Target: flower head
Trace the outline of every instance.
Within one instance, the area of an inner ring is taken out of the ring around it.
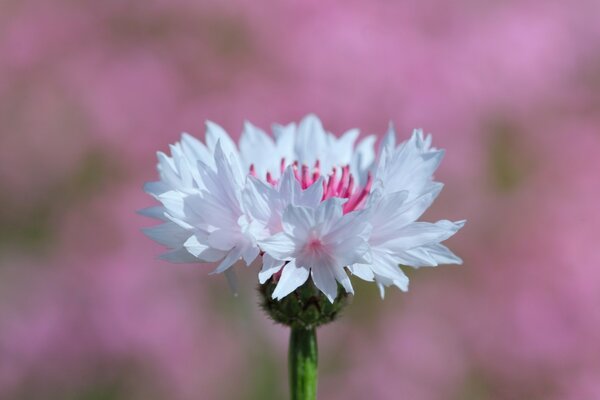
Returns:
[[[280,300],[309,280],[332,301],[336,296],[339,284],[350,294],[353,290],[347,271],[360,278],[377,283],[381,290],[391,285],[407,291],[409,280],[398,265],[418,267],[461,262],[452,252],[440,243],[460,229],[465,222],[440,221],[431,223],[417,221],[438,195],[443,185],[432,179],[444,152],[431,147],[431,138],[417,129],[408,141],[395,145],[395,132],[391,126],[376,154],[374,148],[375,136],[367,136],[355,146],[359,131],[350,130],[339,138],[325,131],[316,115],[308,115],[300,123],[273,127],[274,138],[247,122],[237,147],[223,129],[211,122],[207,123],[206,145],[185,133],[179,143],[171,146],[171,156],[158,152],[160,181],[146,184],[146,190],[162,204],[142,212],[160,220],[162,224],[144,231],[152,238],[171,249],[161,257],[174,262],[218,262],[215,273],[231,274],[232,266],[242,259],[248,266],[258,257],[263,262],[258,281],[276,280],[277,286],[272,296]]]

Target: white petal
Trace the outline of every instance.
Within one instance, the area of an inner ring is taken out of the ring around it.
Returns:
[[[369,237],[371,230],[371,226],[368,222],[369,213],[365,210],[351,212],[342,216],[337,213],[331,218],[330,223],[327,228],[323,228],[324,235],[323,239],[329,242],[335,242],[356,236],[363,239],[367,239]]]
[[[360,131],[357,129],[350,129],[339,138],[330,149],[334,151],[338,164],[343,165],[350,164],[352,160],[354,144],[359,135]]]
[[[289,204],[298,205],[297,200],[302,190],[300,184],[294,175],[293,171],[292,166],[288,166],[284,171],[279,184],[279,192],[284,200]]]
[[[343,267],[336,267],[332,269],[336,280],[338,282],[343,286],[347,293],[354,294],[354,291],[349,277],[345,271]]]
[[[158,258],[173,263],[196,263],[201,260],[196,257],[188,252],[185,248],[180,248],[161,254]]]
[[[371,168],[375,160],[374,144],[376,140],[376,135],[369,135],[360,141],[357,146],[356,146],[351,164],[353,175],[358,178],[358,182],[359,186],[365,186],[367,179],[367,173]]]
[[[223,272],[229,268],[236,262],[240,259],[243,250],[239,247],[235,247],[229,251],[225,257],[217,267],[211,274],[215,274]]]
[[[278,196],[277,192],[272,187],[253,177],[249,176],[245,187],[242,193],[242,197],[245,210],[246,208],[253,218],[258,219],[266,225],[271,217],[272,213],[272,209],[271,200]]]
[[[167,218],[164,216],[165,208],[161,206],[154,206],[152,207],[148,207],[137,211],[138,214],[147,217],[163,221],[167,221]]]
[[[301,164],[312,165],[320,158],[326,148],[326,134],[319,118],[312,114],[309,114],[301,121],[297,132],[295,148],[297,159]],[[329,160],[321,160],[322,163]]]
[[[170,248],[176,248],[181,247],[184,242],[191,236],[191,233],[172,222],[165,222],[167,223],[152,227],[143,229],[144,234],[159,243]]]
[[[425,247],[430,255],[434,257],[439,264],[462,264],[463,260],[457,256],[445,246],[441,244],[431,244]]]
[[[363,238],[355,236],[353,237],[349,237],[336,244],[331,251],[334,258],[341,265],[346,266],[366,261],[363,257],[369,250],[369,245]]]
[[[259,253],[259,250],[257,246],[249,246],[243,251],[242,256],[242,258],[248,267],[255,260]]]
[[[364,280],[369,281],[373,281],[374,279],[374,275],[370,265],[368,264],[354,264],[349,267],[349,268],[352,274]]]
[[[285,210],[282,217],[282,224],[285,232],[300,241],[304,241],[312,228],[316,225],[315,214],[315,210],[307,207],[300,207],[289,205]]]
[[[409,279],[404,273],[398,265],[398,262],[391,255],[378,251],[373,251],[373,259],[372,268],[376,281],[384,284],[385,286],[394,285],[398,287],[403,291],[408,290]]]
[[[159,201],[162,203],[165,208],[165,211],[171,215],[177,218],[185,218],[184,201],[186,195],[182,193],[177,191],[172,190],[162,194],[158,196]]]
[[[284,266],[280,279],[272,295],[273,298],[280,300],[305,283],[309,276],[309,270],[304,267],[297,267],[295,261],[292,260]]]
[[[219,250],[228,251],[237,245],[240,241],[240,233],[229,230],[223,229],[218,229],[210,233],[208,237],[208,245]]]
[[[233,153],[238,154],[238,152],[235,144],[231,138],[223,128],[217,124],[211,121],[206,121],[206,141],[208,148],[212,152],[214,152],[217,144],[220,140],[224,153],[229,154]]]
[[[187,133],[183,133],[181,141],[182,149],[184,153],[189,159],[191,161],[201,161],[207,164],[213,163],[213,158],[207,147],[200,141]],[[196,162],[190,165],[196,166]]]
[[[313,281],[315,285],[320,291],[322,291],[332,304],[337,296],[337,283],[332,271],[331,267],[328,265],[320,265],[318,266],[311,266],[311,273]]]
[[[162,181],[156,181],[154,182],[147,182],[145,183],[143,188],[144,192],[145,192],[151,195],[156,198],[163,193],[164,193],[174,188]]]
[[[323,195],[323,178],[321,177],[307,188],[299,193],[295,205],[314,208],[318,206],[321,202]]]
[[[457,256],[446,247],[438,243],[426,245],[411,249],[406,251],[407,255],[413,256],[413,260],[406,262],[402,262],[402,264],[417,268],[423,266],[437,266],[441,264],[462,264],[462,259]]]
[[[277,125],[273,125],[273,132],[276,138],[276,144],[277,154],[279,158],[278,162],[284,159],[290,162],[296,159],[294,149],[296,137],[296,123],[292,123],[285,126]],[[274,177],[280,177],[279,168],[272,172]]]
[[[380,143],[378,151],[378,154],[382,154],[383,150],[383,149],[387,149],[392,150],[395,148],[396,140],[396,133],[392,122],[390,122],[388,126],[388,129],[385,135]]]
[[[464,226],[465,221],[451,222],[446,220],[442,220],[435,223],[417,222],[411,224],[398,230],[395,238],[385,243],[386,247],[393,252],[397,252],[428,244],[440,242],[447,239]]]
[[[259,244],[263,251],[267,253],[275,259],[284,260],[289,259],[293,255],[296,250],[296,244],[289,236],[284,233],[279,233],[270,237],[260,241]]]
[[[224,252],[210,247],[206,244],[199,241],[197,236],[195,235],[189,238],[184,244],[184,246],[187,251],[201,260],[207,262],[214,262],[224,257],[226,253]]]
[[[258,177],[264,178],[267,171],[276,170],[279,162],[277,154],[275,150],[275,145],[272,139],[263,131],[246,120],[244,124],[244,129],[241,136],[239,144],[241,157],[247,169],[253,164]]]
[[[277,260],[265,253],[262,258],[263,262],[262,268],[258,275],[260,284],[263,284],[282,268],[284,264],[284,261]]]
[[[311,225],[320,225],[322,234],[325,235],[342,219],[343,213],[343,203],[345,203],[346,199],[336,198],[331,198],[322,202],[314,212],[314,221]]]

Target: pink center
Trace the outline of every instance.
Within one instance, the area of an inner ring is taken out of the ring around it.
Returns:
[[[323,194],[322,201],[335,197],[349,199],[343,206],[343,212],[348,213],[361,207],[364,203],[371,189],[372,183],[372,175],[369,173],[367,181],[364,187],[360,188],[355,187],[355,180],[348,165],[341,167],[341,177],[337,176],[337,169],[334,167],[327,177],[323,181]],[[292,164],[293,173],[295,177],[301,185],[302,189],[306,189],[316,182],[321,177],[320,162],[317,160],[312,170],[308,166],[304,164],[300,167],[297,161]],[[266,172],[266,181],[274,187],[278,182],[272,177],[270,172]],[[281,159],[280,170],[282,175],[286,166],[285,159]],[[254,165],[250,165],[250,175],[256,176]]]
[[[323,246],[320,240],[315,238],[310,240],[307,245],[307,250],[314,252],[315,252],[319,251],[322,247]]]

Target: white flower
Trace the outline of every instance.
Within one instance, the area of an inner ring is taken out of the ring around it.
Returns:
[[[431,147],[431,137],[424,138],[419,130],[407,141],[395,147],[395,133],[391,125],[376,154],[374,148],[375,136],[368,136],[354,146],[359,132],[352,129],[339,138],[325,131],[317,116],[309,115],[298,124],[274,125],[274,138],[246,121],[238,147],[220,126],[207,122],[206,145],[186,134],[179,143],[171,146],[171,156],[158,152],[160,181],[147,184],[145,189],[160,202],[160,206],[147,209],[141,213],[163,221],[162,225],[144,230],[149,236],[171,250],[161,257],[174,262],[219,262],[214,272],[232,273],[230,267],[241,259],[249,266],[260,254],[263,266],[258,276],[261,284],[272,278],[278,283],[273,297],[281,299],[312,277],[314,284],[332,301],[336,297],[338,282],[348,292],[354,292],[345,268],[357,277],[377,283],[381,289],[392,284],[405,291],[409,282],[398,264],[417,267],[462,261],[440,243],[461,228],[464,222],[440,221],[436,223],[416,222],[443,187],[431,178],[443,156],[443,151]]]
[[[274,298],[281,299],[293,291],[307,280],[310,274],[315,285],[333,302],[337,294],[337,281],[341,284],[347,292],[353,293],[353,289],[344,267],[355,263],[368,261],[364,258],[369,248],[367,241],[370,231],[370,226],[362,216],[363,212],[357,211],[344,215],[342,206],[344,201],[339,198],[329,198],[315,208],[291,205],[287,206],[282,218],[283,231],[261,241],[260,244],[264,251],[276,259],[287,261],[284,267],[278,284],[273,294]]]

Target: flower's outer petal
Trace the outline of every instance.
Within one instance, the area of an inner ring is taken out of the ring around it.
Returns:
[[[223,188],[230,189],[226,193],[232,196],[232,201],[237,205],[239,202],[239,197],[235,196],[237,193],[236,189],[240,189],[243,187],[245,179],[245,175],[235,161],[236,161],[235,157],[232,158],[228,155],[233,155],[238,153],[227,153],[228,149],[223,144],[220,139],[216,146],[214,155],[219,181]]]
[[[172,249],[180,247],[192,234],[188,231],[183,229],[178,225],[170,221],[153,227],[141,229],[144,234],[153,240],[163,245]]]
[[[185,207],[185,200],[186,196],[180,192],[173,190],[161,194],[157,199],[162,203],[165,208],[165,211],[170,215],[174,217],[184,219],[186,218]]]
[[[281,232],[265,239],[260,241],[259,244],[263,251],[264,251],[272,257],[279,260],[285,260],[289,259],[296,250],[296,244],[292,238],[285,233]]]
[[[198,240],[197,235],[193,235],[184,242],[184,246],[187,251],[199,259],[206,262],[214,262],[219,260],[225,256],[226,252],[214,249]]]
[[[240,241],[240,233],[227,229],[218,229],[211,232],[208,236],[208,245],[213,248],[224,251],[228,251],[237,245]]]
[[[351,163],[353,157],[353,153],[354,144],[360,133],[359,129],[350,129],[339,138],[329,149],[329,154],[334,157],[339,165],[346,165]],[[335,154],[331,154],[332,151]]]
[[[259,254],[259,250],[257,246],[251,245],[246,247],[246,248],[242,253],[242,258],[246,264],[246,266],[250,266],[251,264],[256,258]]]
[[[162,181],[171,188],[180,188],[180,178],[178,174],[173,160],[164,153],[159,151],[157,154],[158,163],[157,167]]]
[[[438,182],[433,182],[423,194],[409,201],[403,203],[394,213],[394,222],[397,228],[407,225],[409,223],[416,221],[431,205],[443,188],[443,184]]]
[[[450,222],[446,220],[442,220],[435,223],[419,222],[415,222],[406,226],[398,231],[396,237],[385,244],[386,248],[393,252],[400,252],[420,246],[443,241],[447,239],[464,226],[465,221]]]
[[[311,266],[311,273],[313,281],[315,285],[319,290],[325,294],[325,295],[329,300],[332,304],[337,296],[337,283],[333,273],[331,264],[324,263],[317,266]]]
[[[376,176],[384,182],[383,186],[386,193],[394,192],[404,190],[409,191],[410,199],[419,196],[427,190],[433,181],[431,177],[439,165],[443,157],[445,151],[429,148],[430,138],[423,139],[422,132],[417,130],[408,141],[404,142],[393,151],[390,151],[389,146],[384,147],[380,156],[380,162],[377,169]]]
[[[358,183],[361,187],[366,184],[368,176],[368,172],[372,167],[375,160],[375,156],[374,145],[376,141],[376,135],[369,135],[359,142],[355,149],[351,163],[351,171],[354,176],[358,178]]]
[[[415,268],[424,267],[432,267],[438,265],[437,261],[425,250],[425,246],[420,246],[415,248],[401,252],[395,253],[394,256],[395,261],[399,264]]]
[[[422,195],[409,201],[405,201],[408,197],[408,191],[403,191],[387,194],[381,197],[373,207],[370,222],[373,226],[373,230],[372,243],[381,243],[396,238],[400,230],[420,217],[438,195],[443,186],[441,183],[434,183],[428,191]]]
[[[263,131],[246,120],[239,144],[240,155],[244,163],[244,167],[248,170],[252,164],[255,169],[257,176],[262,178],[266,176],[267,171],[272,171],[276,170],[279,162],[274,141]]]
[[[221,273],[225,271],[241,258],[243,250],[241,247],[233,247],[227,254],[220,263],[215,270],[210,273],[213,274]]]
[[[197,161],[201,161],[206,164],[210,165],[214,163],[212,155],[204,144],[196,138],[187,133],[183,132],[181,142],[183,152],[188,159],[193,162],[190,166],[195,166]]]
[[[272,295],[274,299],[280,300],[305,283],[309,276],[309,269],[302,266],[297,266],[294,260],[292,260],[284,266],[280,279]]]
[[[374,274],[373,272],[370,264],[357,264],[359,263],[349,266],[349,270],[350,270],[352,274],[366,281],[373,281],[374,279]]]
[[[207,146],[211,153],[214,153],[218,142],[220,142],[224,153],[228,155],[231,154],[238,154],[237,148],[235,144],[231,138],[223,128],[217,124],[211,121],[206,121],[206,140]]]
[[[285,126],[274,124],[272,128],[275,139],[276,153],[279,158],[278,162],[281,162],[281,159],[287,160],[287,162],[291,162],[296,159],[295,152],[296,130],[297,128],[295,123],[291,123]],[[277,168],[271,172],[274,178],[280,178],[280,168]]]
[[[262,258],[263,260],[263,265],[261,270],[258,275],[260,284],[263,284],[282,268],[285,262],[276,259],[272,257],[268,254],[264,254]]]
[[[352,236],[344,239],[336,244],[332,250],[332,255],[340,265],[346,266],[366,261],[363,257],[369,250],[369,246],[366,240],[360,237]]]
[[[147,217],[163,221],[167,221],[167,218],[164,216],[165,208],[161,206],[154,206],[152,207],[148,207],[137,211],[138,214]]]
[[[184,248],[180,248],[173,250],[169,251],[160,255],[159,258],[160,259],[174,263],[196,263],[200,260],[189,252]]]
[[[438,243],[434,243],[415,248],[405,251],[409,255],[422,262],[419,263],[415,262],[411,263],[407,261],[402,264],[417,268],[423,266],[437,266],[441,264],[462,264],[462,259],[457,256],[444,245]]]
[[[297,131],[295,147],[296,159],[300,164],[314,165],[317,160],[320,159],[327,147],[327,138],[321,122],[314,114],[308,114],[300,123]],[[323,163],[329,161],[324,159],[320,161]],[[328,166],[322,166],[328,170]]]
[[[399,266],[395,258],[390,255],[383,252],[374,251],[372,256],[373,258],[372,269],[376,282],[384,286],[389,286],[393,285],[397,287],[402,291],[408,291],[409,280]],[[380,290],[383,298],[383,291],[380,286]]]
[[[158,198],[158,196],[174,188],[171,187],[171,186],[166,183],[162,181],[156,181],[152,182],[146,182],[143,189],[144,191],[145,192],[149,194],[155,198]]]
[[[379,290],[381,299],[383,300],[385,296],[385,286],[380,282],[376,282],[377,286]]]
[[[354,294],[354,291],[349,277],[345,271],[343,267],[337,266],[332,269],[332,271],[337,282],[338,282],[343,286],[347,293]]]
[[[388,126],[388,129],[386,133],[381,141],[379,145],[378,152],[378,154],[382,154],[383,150],[385,149],[392,150],[395,148],[396,142],[396,133],[392,122],[390,122]]]

